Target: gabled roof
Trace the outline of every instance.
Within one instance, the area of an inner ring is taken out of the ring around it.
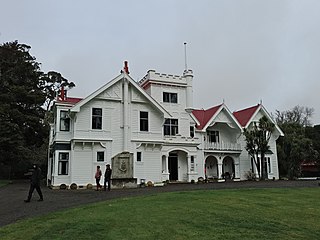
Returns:
[[[262,111],[267,118],[275,125],[275,129],[279,132],[280,136],[284,136],[284,134],[282,131],[262,104],[257,104],[256,106],[250,107],[242,110],[236,111],[233,114],[237,120],[238,120],[242,127],[247,128],[252,121],[255,117],[259,111]]]
[[[223,104],[216,106],[210,108],[206,110],[203,109],[199,110],[193,110],[192,113],[197,120],[200,124],[201,125],[197,125],[197,129],[202,130],[208,122],[219,109],[222,105]]]
[[[215,106],[206,110],[202,109],[203,110],[193,110],[192,113],[197,123],[197,129],[200,130],[206,130],[206,129],[214,120],[222,110],[225,110],[231,118],[241,131],[242,131],[242,128],[236,119],[232,114],[225,104],[222,104]]]
[[[233,114],[238,121],[241,125],[242,127],[246,127],[248,122],[249,122],[260,106],[260,104],[258,104],[258,105],[241,110],[233,112]]]
[[[81,107],[93,99],[97,96],[116,83],[121,80],[125,79],[138,91],[147,99],[151,102],[151,104],[155,106],[159,111],[163,113],[165,117],[172,117],[170,113],[169,113],[155,100],[140,87],[127,73],[123,72],[122,73],[107,83],[91,94],[77,103],[71,108],[71,112],[79,112]]]

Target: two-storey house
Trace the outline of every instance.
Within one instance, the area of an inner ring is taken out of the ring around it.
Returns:
[[[82,99],[66,97],[63,93],[53,106],[54,120],[51,126],[50,139],[49,143],[50,147],[48,162],[48,184],[55,187],[65,184],[69,185],[74,183],[80,186],[85,186],[89,183],[93,184],[96,166],[101,165],[103,171],[106,164],[111,163],[111,158],[122,152],[130,152],[134,157],[133,174],[139,184],[143,181],[161,182],[166,181],[177,181],[184,182],[197,181],[199,177],[222,180],[221,179],[245,180],[245,172],[254,171],[250,156],[246,153],[243,132],[243,128],[248,127],[261,116],[265,115],[273,121],[263,106],[258,104],[251,112],[247,109],[233,113],[223,104],[207,109],[193,109],[193,74],[191,70],[185,70],[181,76],[158,73],[150,69],[144,78],[137,82],[130,77],[126,65],[122,73],[88,96]],[[278,169],[275,141],[283,132],[277,127],[270,142],[272,147],[269,156],[269,178],[278,178]]]

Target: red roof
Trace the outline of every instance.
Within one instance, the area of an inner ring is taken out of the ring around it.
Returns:
[[[58,102],[63,103],[70,103],[75,104],[82,100],[82,98],[77,98],[69,97],[65,97],[67,98],[63,100],[59,99],[58,98]]]
[[[244,127],[246,126],[248,122],[256,111],[260,105],[259,103],[258,105],[244,109],[239,111],[233,112],[233,114],[242,127]]]
[[[218,110],[221,106],[223,104],[216,106],[215,106],[206,110],[202,109],[203,110],[193,110],[192,113],[196,118],[200,124],[200,125],[197,126],[197,129],[203,129],[204,127],[212,117]]]

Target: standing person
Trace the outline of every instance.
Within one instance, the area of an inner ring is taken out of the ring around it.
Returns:
[[[101,188],[100,181],[102,174],[101,169],[100,171],[100,166],[97,166],[97,169],[95,175],[96,183],[97,187],[97,191]]]
[[[41,174],[41,170],[35,163],[33,166],[33,172],[30,181],[30,187],[28,197],[24,202],[30,202],[34,190],[35,188],[40,197],[38,201],[43,201],[43,195],[40,186]]]
[[[108,184],[108,191],[110,191],[111,185],[111,177],[112,171],[110,167],[110,164],[108,164],[107,163],[105,172],[104,177],[104,191],[106,191],[106,184]]]

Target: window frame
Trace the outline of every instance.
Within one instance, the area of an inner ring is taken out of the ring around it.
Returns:
[[[179,134],[179,123],[178,119],[176,119],[166,118],[163,127],[163,132],[164,136],[175,136]],[[169,129],[169,134],[167,134],[168,132]]]
[[[211,143],[219,143],[220,141],[220,135],[219,131],[215,130],[211,130],[207,132],[208,141]]]
[[[58,155],[58,175],[69,175],[69,167],[70,153],[68,152],[59,152]],[[66,159],[62,158],[62,157],[64,153],[67,157]],[[62,170],[65,169],[65,172]],[[62,166],[65,165],[64,167]]]
[[[267,165],[267,172],[268,174],[272,174],[272,167],[271,158],[272,157],[268,156],[266,157],[265,157]]]
[[[170,92],[163,92],[163,102],[166,103],[173,103],[177,104],[178,102],[178,93]]]
[[[149,112],[145,111],[140,111],[139,114],[139,124],[140,124],[139,128],[141,132],[149,132]],[[141,116],[141,114],[147,114],[147,117],[146,118]]]
[[[190,127],[190,133],[189,134],[191,138],[194,138],[195,136],[195,128],[192,124]]]
[[[102,108],[92,108],[91,113],[91,129],[96,130],[102,130],[102,122],[103,112]],[[94,113],[95,110],[101,110],[101,114],[99,115]],[[99,126],[99,122],[96,120],[100,120],[100,124]]]
[[[191,156],[190,159],[190,171],[193,172],[195,171],[195,165],[194,156]]]
[[[105,151],[97,151],[96,157],[96,161],[99,162],[105,162]],[[103,154],[103,159],[101,160],[99,160],[99,155],[102,154]]]
[[[70,118],[68,116],[68,111],[66,110],[60,110],[60,124],[59,129],[60,131],[69,132],[70,130]],[[62,129],[62,127],[63,126],[67,129]],[[66,128],[66,124],[67,122],[67,126]],[[65,115],[65,116],[62,115],[66,114]]]
[[[137,151],[136,160],[136,161],[140,163],[143,162],[142,159],[142,152],[141,151]]]

